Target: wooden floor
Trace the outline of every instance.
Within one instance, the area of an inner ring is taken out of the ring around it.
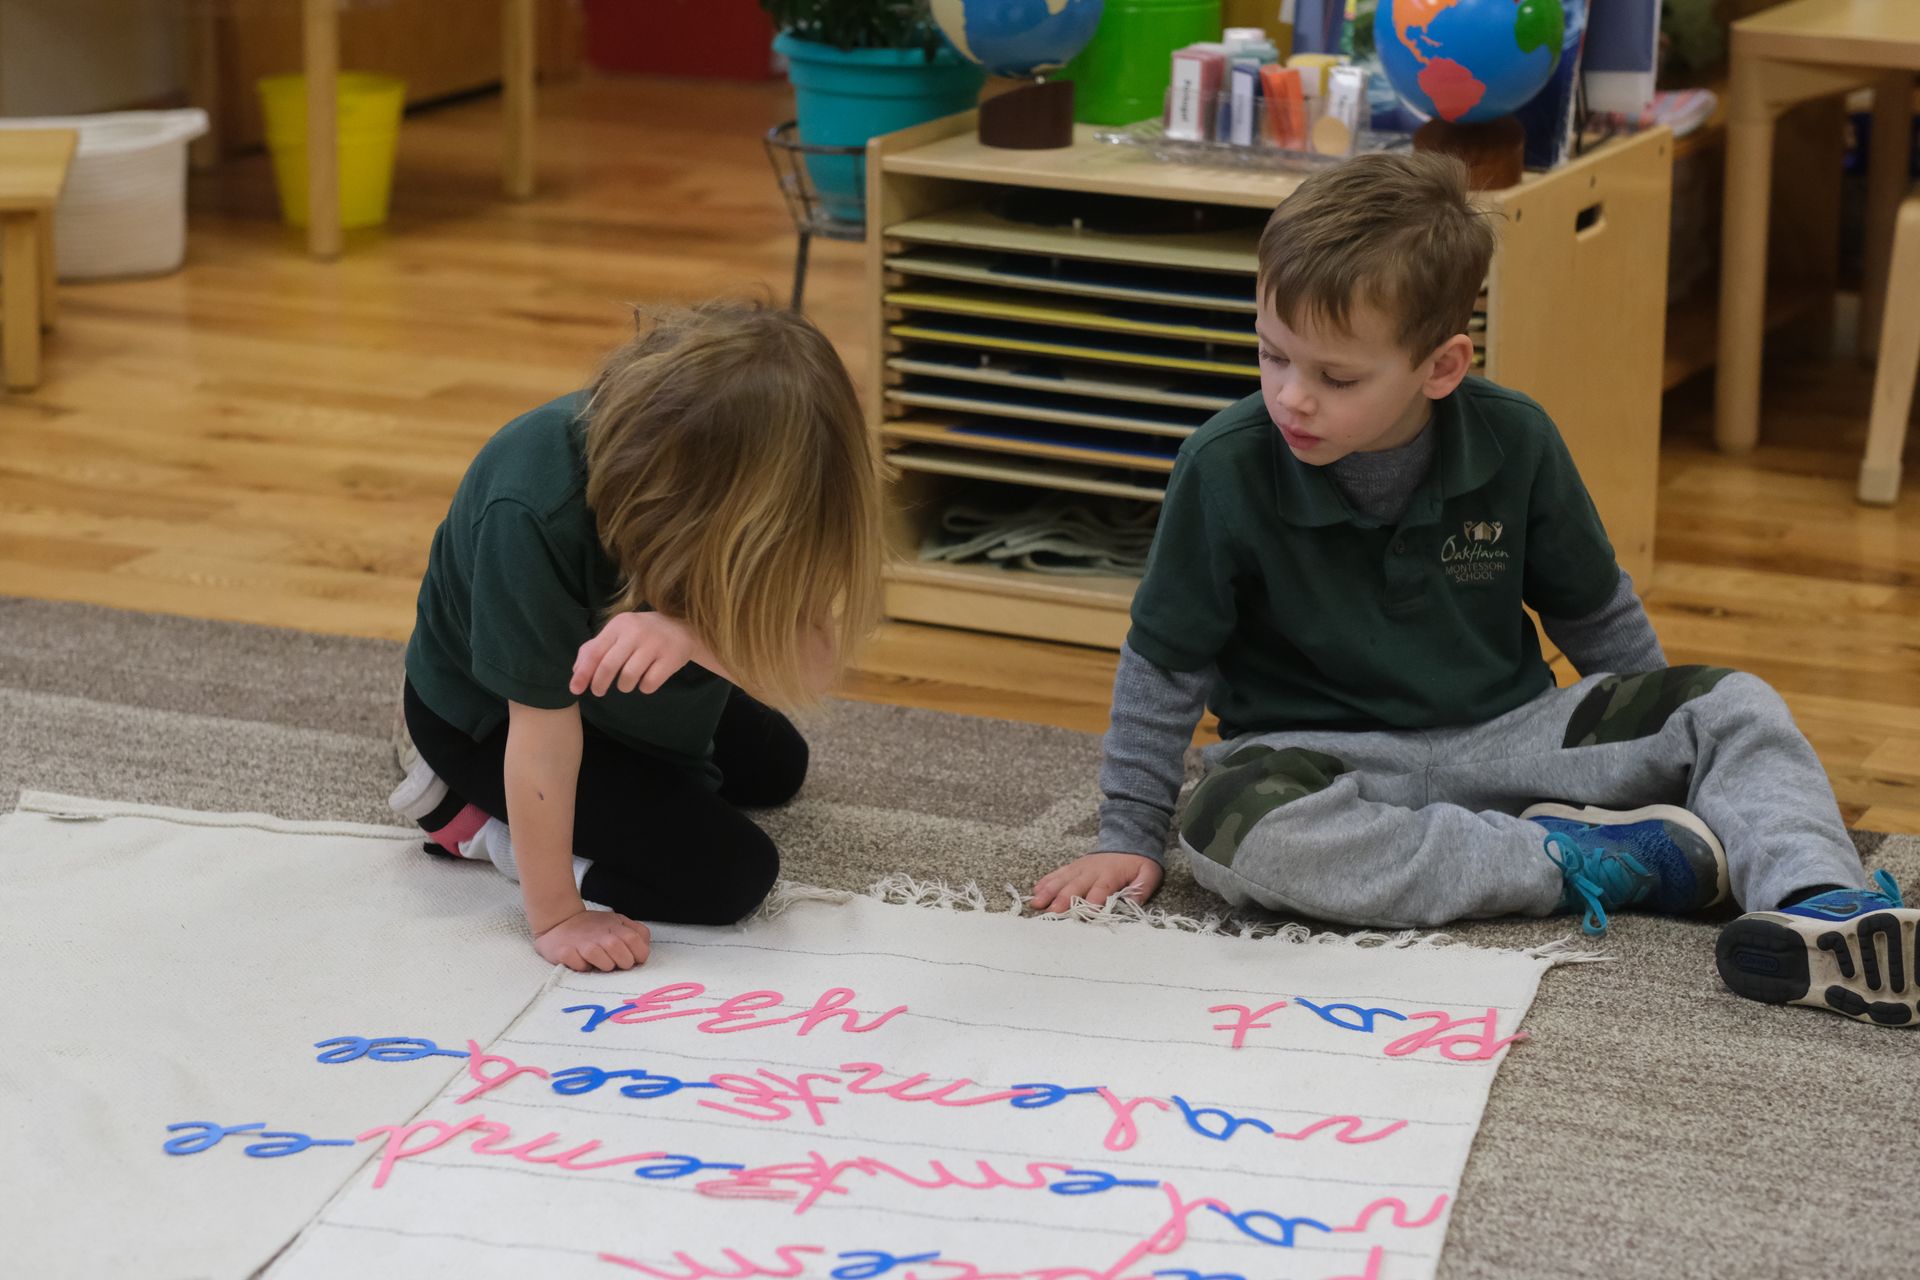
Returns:
[[[275,220],[265,159],[241,159],[194,181],[188,269],[158,280],[63,287],[61,328],[47,342],[47,380],[34,394],[0,397],[0,592],[378,637],[404,638],[430,536],[471,453],[507,417],[581,383],[600,352],[624,336],[627,303],[756,288],[784,299],[794,244],[758,136],[789,112],[784,86],[591,80],[549,88],[541,104],[540,197],[515,206],[497,196],[498,101],[484,98],[408,119],[389,228],[352,237],[343,262],[313,265]],[[1720,458],[1709,446],[1707,387],[1686,386],[1667,402],[1656,574],[1642,589],[1671,661],[1737,664],[1780,688],[1824,760],[1851,824],[1920,834],[1920,476],[1894,510],[1861,509],[1851,499],[1871,382],[1849,362],[1784,364],[1770,373],[1763,447],[1748,458]],[[844,683],[848,696],[1102,730],[1113,656],[1098,651],[910,626],[888,626]],[[858,246],[817,244],[807,309],[857,362]]]

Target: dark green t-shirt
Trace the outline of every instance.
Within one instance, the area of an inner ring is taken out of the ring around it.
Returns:
[[[1410,729],[1485,722],[1522,704],[1554,684],[1523,603],[1552,618],[1582,618],[1607,603],[1620,574],[1610,542],[1555,425],[1536,402],[1472,377],[1434,407],[1435,459],[1397,526],[1380,525],[1353,510],[1325,469],[1302,463],[1289,452],[1258,394],[1220,412],[1185,442],[1177,458],[1144,580],[1136,593],[1128,642],[1142,657],[1173,671],[1191,671],[1216,663],[1220,677],[1210,702],[1226,735],[1287,728]]]
[[[716,779],[710,761],[713,733],[732,685],[690,663],[653,694],[610,692],[578,699],[568,689],[578,648],[599,630],[600,620],[619,588],[619,573],[602,549],[585,496],[583,392],[541,406],[506,425],[485,445],[469,468],[433,541],[406,660],[407,676],[427,708],[479,741],[506,718],[510,701],[553,710],[581,702],[583,721],[629,747]]]

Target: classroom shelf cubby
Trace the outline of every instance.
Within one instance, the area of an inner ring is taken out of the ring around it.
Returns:
[[[1104,646],[1123,638],[1135,579],[925,561],[919,552],[945,505],[973,493],[1087,495],[1089,500],[1160,500],[1180,442],[1213,414],[1256,389],[1255,250],[1263,215],[1299,184],[1299,176],[1171,165],[1095,141],[1083,126],[1073,146],[1055,151],[1004,151],[980,146],[970,112],[874,139],[868,149],[868,409],[896,477],[890,491],[887,611],[894,618]],[[1616,142],[1484,199],[1500,223],[1501,241],[1471,332],[1486,376],[1537,398],[1557,420],[1614,539],[1622,564],[1642,583],[1651,571],[1672,139],[1657,130]]]

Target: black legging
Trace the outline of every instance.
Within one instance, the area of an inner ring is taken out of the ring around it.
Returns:
[[[777,876],[779,861],[774,841],[735,806],[770,807],[790,801],[804,781],[809,761],[808,745],[787,717],[736,689],[726,704],[716,730],[714,761],[724,778],[716,794],[696,774],[631,749],[584,722],[581,763],[575,797],[573,854],[593,861],[580,887],[583,897],[639,919],[668,923],[723,924],[741,919],[761,904]],[[503,770],[509,726],[504,723],[478,743],[428,709],[408,682],[404,696],[405,719],[416,749],[454,794],[493,817],[508,820]]]

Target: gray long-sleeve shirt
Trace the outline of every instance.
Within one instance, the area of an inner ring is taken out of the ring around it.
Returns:
[[[1185,673],[1162,668],[1123,644],[1115,680],[1110,726],[1104,739],[1100,781],[1103,797],[1096,848],[1103,852],[1129,852],[1161,859],[1166,849],[1173,811],[1184,777],[1184,755],[1218,675],[1212,666]],[[1629,576],[1622,570],[1614,596],[1595,612],[1581,619],[1541,619],[1546,634],[1581,673],[1652,670],[1666,665],[1663,651]],[[1397,522],[1432,462],[1432,431],[1423,431],[1412,443],[1390,451],[1351,454],[1331,464],[1333,478],[1355,510],[1384,522]]]

